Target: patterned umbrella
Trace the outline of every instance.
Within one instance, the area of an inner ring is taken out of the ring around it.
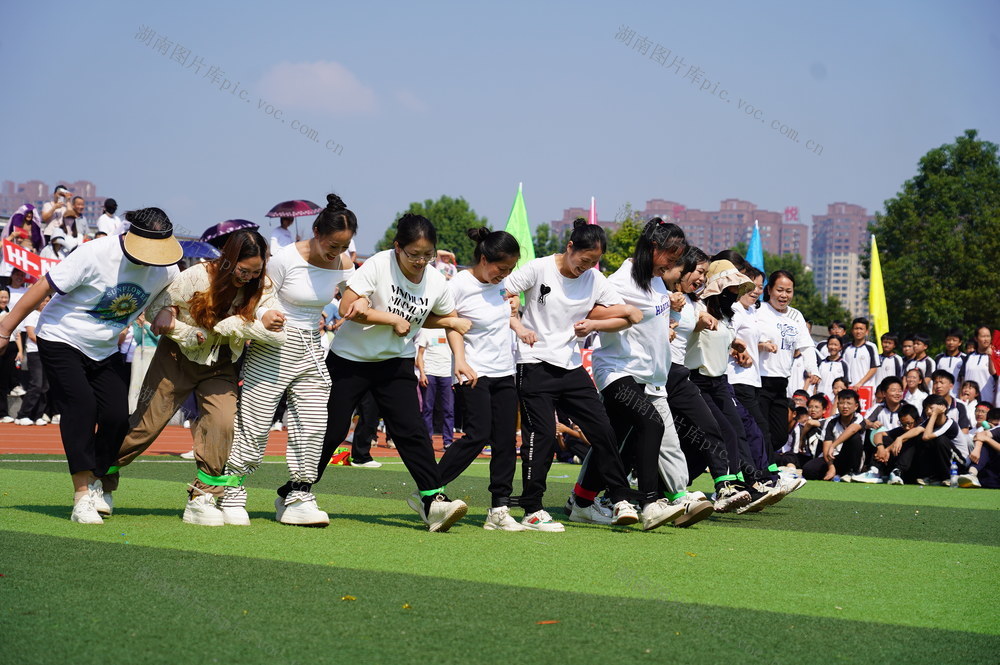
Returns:
[[[226,236],[235,231],[243,229],[258,229],[260,226],[247,220],[239,219],[233,219],[218,224],[208,228],[201,236],[201,240],[209,243],[217,248],[221,249],[227,240]]]
[[[271,209],[266,215],[266,217],[275,218],[309,216],[316,215],[322,212],[323,208],[312,202],[307,200],[290,200],[278,204]]]

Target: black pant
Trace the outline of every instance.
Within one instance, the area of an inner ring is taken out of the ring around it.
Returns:
[[[893,469],[898,469],[905,483],[914,483],[919,478],[930,478],[939,481],[949,477],[952,454],[952,441],[944,437],[937,437],[926,440],[919,437],[903,442],[899,455],[891,455],[886,463],[872,461],[884,476]]]
[[[55,410],[61,414],[60,433],[71,474],[90,470],[99,476],[104,475],[117,458],[120,447],[129,429],[128,393],[129,379],[122,354],[116,352],[109,357],[99,361],[91,359],[70,345],[38,338],[38,347]]]
[[[735,400],[730,393],[727,376],[709,377],[698,372],[691,372],[691,380],[701,391],[721,428],[731,456],[730,467],[739,469],[744,475],[745,480],[751,482],[761,479],[761,475],[750,460],[747,438],[742,419],[736,407]]]
[[[24,397],[17,418],[28,418],[34,421],[39,419],[43,415],[47,400],[48,382],[44,374],[39,352],[31,352],[26,354],[27,358],[26,362],[29,379],[26,393]]]
[[[377,404],[369,391],[362,398],[356,409],[358,416],[351,447],[351,454],[352,462],[363,463],[373,460],[370,452],[373,439],[377,436],[377,426],[379,415]]]
[[[760,406],[759,399],[760,388],[744,384],[732,384],[731,386],[738,402],[751,416],[754,422],[760,431],[761,436],[758,443],[758,437],[750,436],[747,440],[754,465],[760,469],[767,469],[769,465],[776,462],[775,456],[776,452],[772,448],[768,439],[769,426]],[[757,449],[759,444],[762,449]]]
[[[331,352],[327,355],[326,362],[332,382],[328,408],[328,423],[318,470],[316,483],[320,480],[335,450],[344,440],[349,430],[353,413],[365,394],[371,392],[392,436],[404,464],[414,480],[419,491],[438,490],[442,485],[430,437],[421,417],[417,392],[418,381],[414,371],[414,358],[393,358],[376,362],[357,362],[342,358]],[[293,488],[287,483],[277,491],[284,498]]]
[[[542,498],[546,488],[546,477],[552,463],[555,446],[555,411],[557,407],[568,415],[581,429],[591,445],[593,460],[604,481],[612,502],[623,500],[629,495],[629,486],[617,446],[615,434],[592,379],[582,367],[567,369],[542,362],[518,364],[516,380],[522,415],[522,444],[521,448],[523,491],[520,503],[527,514],[543,509]]]
[[[15,367],[17,351],[17,347],[12,335],[3,353],[0,353],[0,418],[8,416],[8,396],[10,391],[19,383],[18,372]]]
[[[844,441],[839,452],[833,461],[836,474],[842,476],[857,472],[861,462],[863,440],[860,431]],[[821,451],[817,456],[802,467],[803,477],[809,480],[820,480],[824,478],[827,468],[827,463]]]
[[[688,464],[690,482],[700,475],[707,465],[714,479],[734,474],[738,468],[738,454],[735,441],[726,442],[715,415],[701,391],[690,379],[691,372],[681,364],[672,363],[669,370],[667,384],[667,401],[675,420],[675,424]]]
[[[464,416],[465,432],[464,436],[455,440],[448,448],[439,463],[442,482],[446,484],[450,483],[469,467],[488,443],[492,445],[490,464],[490,490],[493,507],[509,505],[513,487],[513,479],[516,468],[516,421],[518,399],[514,376],[488,377],[480,376],[474,388],[466,384],[455,385],[456,396],[461,395]]]
[[[788,431],[788,422],[787,395],[788,379],[781,377],[761,377],[762,386],[759,395],[759,402],[760,410],[765,422],[761,427],[765,441],[769,443],[771,451],[780,450],[786,443]]]

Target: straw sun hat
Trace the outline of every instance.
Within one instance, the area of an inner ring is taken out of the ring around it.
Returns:
[[[738,287],[740,297],[755,289],[755,283],[748,277],[737,270],[733,263],[727,260],[719,260],[710,263],[706,275],[706,285],[699,297],[704,298],[719,294],[732,285]]]

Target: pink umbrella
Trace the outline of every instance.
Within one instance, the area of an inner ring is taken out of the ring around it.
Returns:
[[[200,238],[202,242],[207,242],[220,249],[223,247],[227,239],[228,234],[241,229],[258,229],[260,226],[247,220],[239,219],[235,219],[222,222],[206,229]]]
[[[307,200],[290,200],[278,204],[271,209],[265,217],[278,218],[318,215],[324,209],[313,202]]]

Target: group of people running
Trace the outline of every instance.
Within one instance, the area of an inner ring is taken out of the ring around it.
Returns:
[[[436,258],[436,230],[428,218],[406,213],[398,221],[392,248],[375,254],[356,270],[346,251],[357,230],[357,216],[334,194],[306,238],[271,254],[256,230],[232,233],[218,259],[178,272],[182,252],[166,214],[156,207],[130,211],[128,232],[83,244],[27,291],[0,325],[0,353],[20,321],[49,297],[36,327],[38,349],[62,420],[61,433],[75,492],[72,520],[95,525],[112,513],[122,469],[151,445],[182,402],[194,393],[201,416],[192,426],[197,474],[189,486],[183,521],[203,525],[248,525],[247,484],[261,462],[277,404],[287,394],[288,481],[277,490],[276,519],[284,525],[324,526],[330,523],[312,490],[349,430],[353,413],[366,393],[373,397],[417,490],[408,502],[431,531],[447,531],[469,508],[444,492],[489,444],[492,448],[486,530],[565,530],[544,508],[546,480],[556,446],[556,409],[572,418],[591,447],[566,508],[572,522],[689,526],[717,511],[758,511],[803,486],[804,478],[779,473],[775,455],[792,427],[786,391],[796,352],[814,345],[801,314],[792,307],[794,276],[781,270],[770,276],[765,302],[757,307],[764,276],[732,251],[711,258],[687,243],[680,227],[655,217],[645,224],[632,257],[607,279],[596,268],[608,244],[602,228],[577,220],[564,252],[528,262],[515,271],[521,253],[516,238],[505,232],[470,228],[475,263],[449,282],[428,264]],[[421,328],[443,328],[454,358],[455,390],[463,393],[465,432],[438,462],[418,406],[414,337]],[[127,407],[128,378],[116,345],[119,332],[143,312],[161,337],[132,414]],[[317,322],[338,291],[343,322],[324,359]],[[593,332],[601,337],[593,356],[593,380],[582,366],[579,341]],[[519,408],[521,415],[522,495],[513,497]],[[716,488],[711,498],[687,487],[708,468]],[[523,520],[512,517],[513,507],[524,509]],[[242,386],[236,364],[242,354]]]

